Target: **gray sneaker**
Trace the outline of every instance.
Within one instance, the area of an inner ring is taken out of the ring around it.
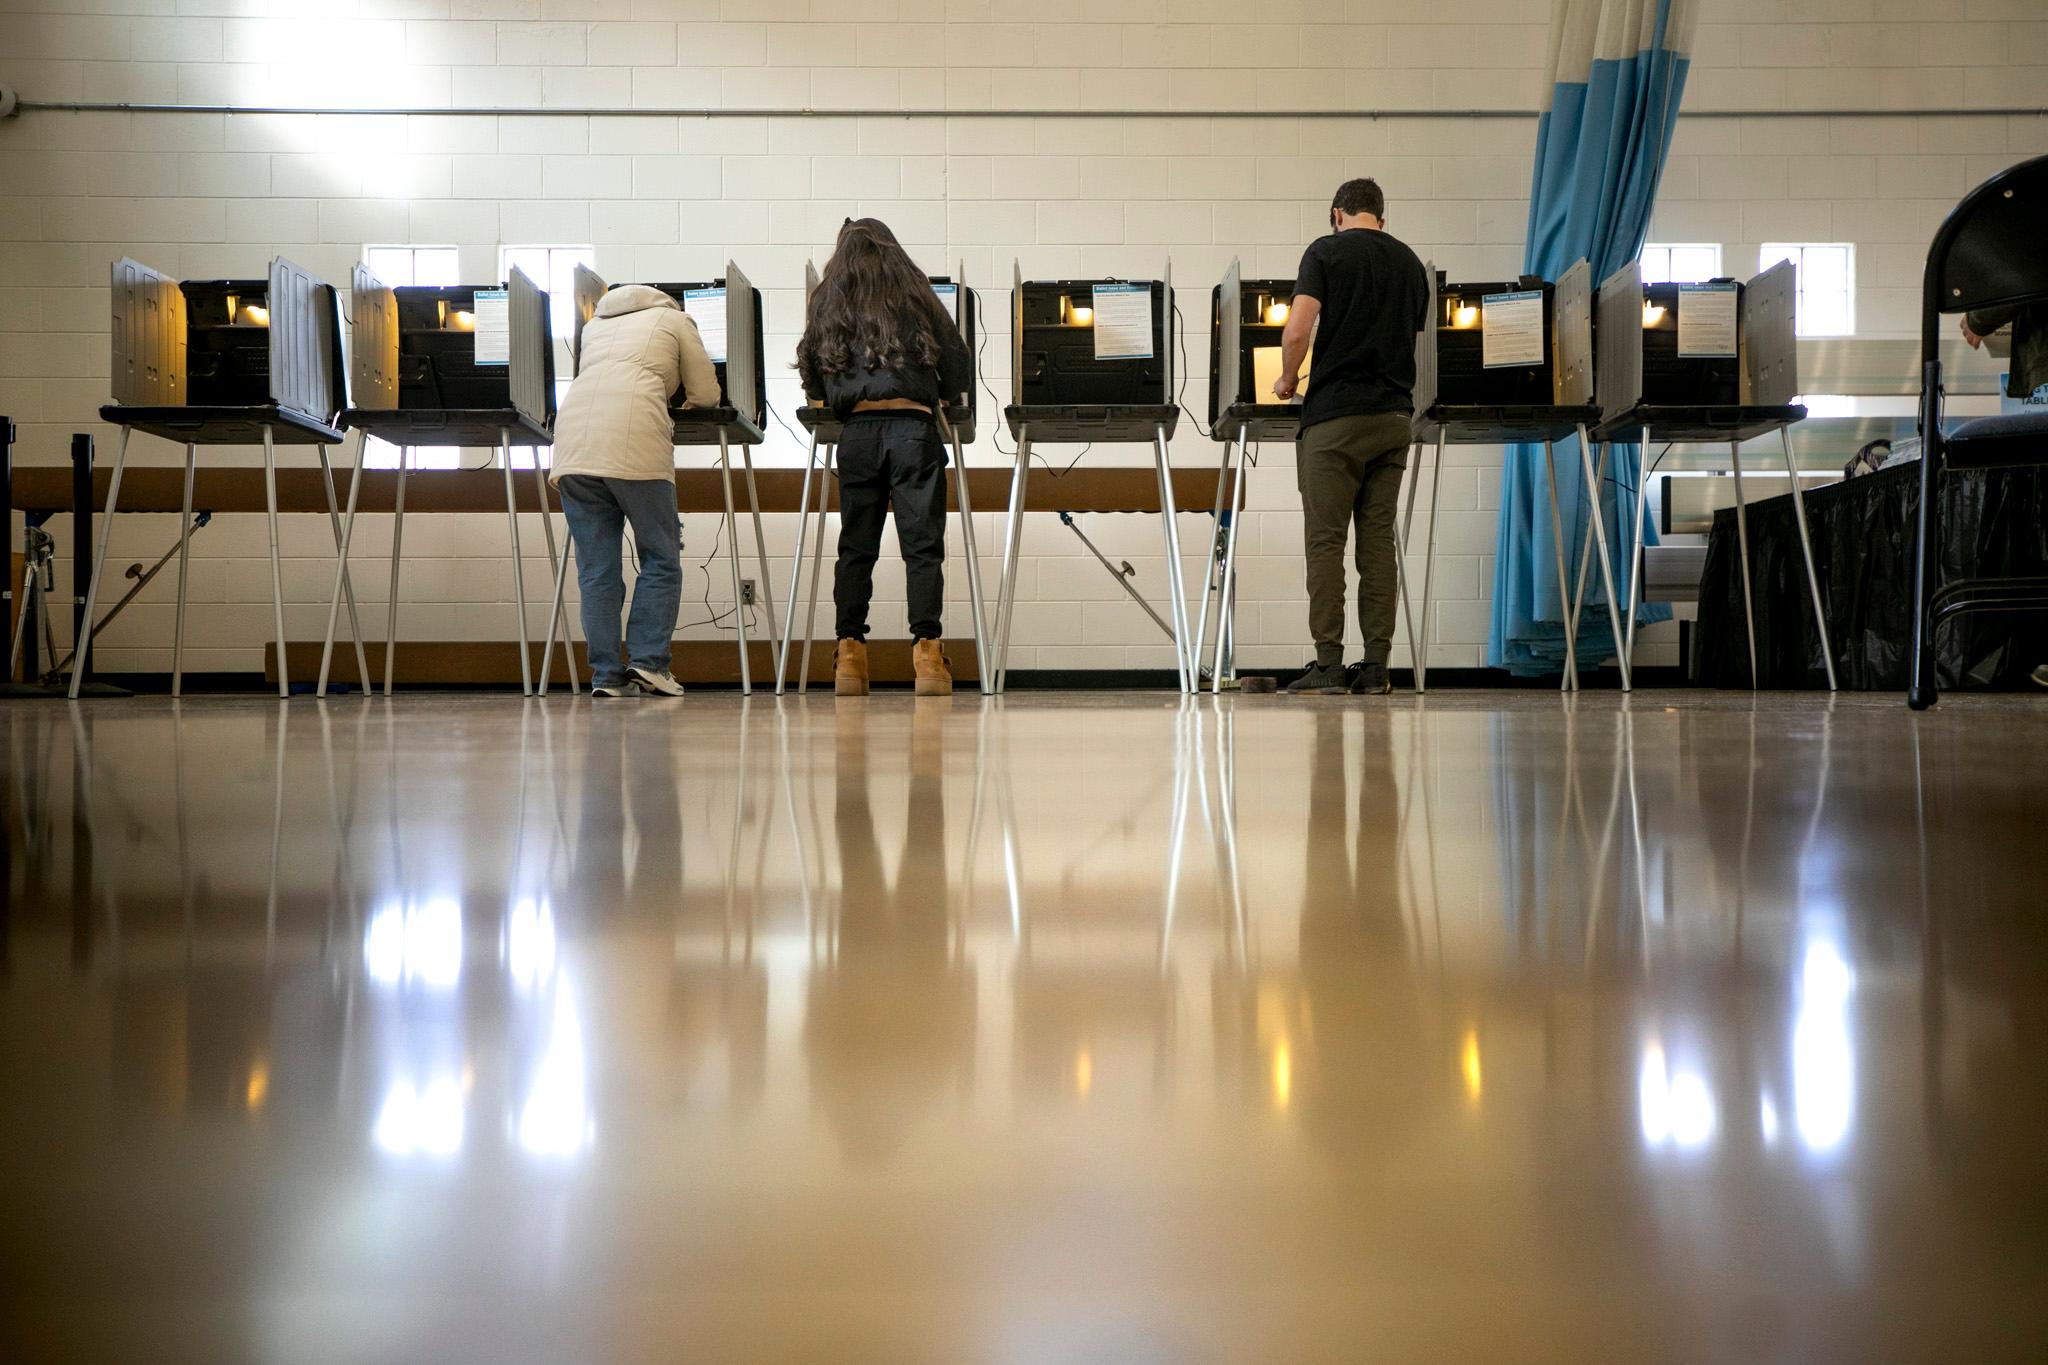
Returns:
[[[684,686],[667,670],[657,671],[630,665],[628,671],[629,678],[645,692],[670,697],[680,697],[684,695]]]
[[[629,679],[618,683],[593,684],[590,695],[595,699],[611,699],[632,697],[640,695],[640,687],[633,681]]]
[[[1346,674],[1349,684],[1349,693],[1356,695],[1387,695],[1393,691],[1386,664],[1361,662],[1351,666]]]
[[[1293,695],[1343,695],[1349,691],[1349,683],[1345,670],[1340,666],[1312,662],[1303,673],[1287,686],[1286,692]]]

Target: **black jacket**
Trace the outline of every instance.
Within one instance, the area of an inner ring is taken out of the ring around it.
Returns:
[[[2048,304],[2039,302],[1969,312],[1966,316],[1971,330],[1981,335],[1988,335],[2009,323],[2013,325],[2009,365],[2008,396],[2026,398],[2039,386],[2048,383]]]
[[[950,322],[936,329],[940,352],[936,368],[873,369],[859,366],[841,372],[823,373],[812,363],[801,366],[800,377],[807,396],[813,403],[821,401],[842,422],[851,416],[858,402],[888,399],[907,399],[937,410],[942,401],[957,408],[965,406],[973,373],[973,364],[962,335]]]

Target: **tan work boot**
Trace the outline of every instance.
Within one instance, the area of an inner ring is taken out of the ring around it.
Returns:
[[[834,673],[835,693],[841,696],[864,696],[869,694],[869,668],[865,643],[859,639],[843,638],[838,641],[835,653]]]
[[[914,691],[917,696],[943,696],[953,694],[953,681],[950,665],[941,642],[936,639],[918,639],[913,644]]]

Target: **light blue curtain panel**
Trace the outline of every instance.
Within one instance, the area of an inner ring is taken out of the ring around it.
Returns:
[[[1590,260],[1596,285],[1640,252],[1679,110],[1694,34],[1696,0],[1554,0],[1546,103],[1538,128],[1524,271],[1553,281],[1581,257]],[[1560,672],[1564,662],[1564,636],[1541,445],[1507,447],[1499,516],[1489,663],[1524,676]],[[1627,601],[1626,560],[1620,529],[1634,506],[1621,490],[1634,490],[1640,454],[1633,445],[1613,448],[1602,492],[1618,595]],[[1587,493],[1574,440],[1557,447],[1559,495],[1568,551],[1568,572],[1576,573],[1580,540],[1591,533]],[[1591,568],[1577,655],[1583,670],[1616,652],[1598,569]],[[1669,607],[1639,607],[1638,622],[1670,619]]]

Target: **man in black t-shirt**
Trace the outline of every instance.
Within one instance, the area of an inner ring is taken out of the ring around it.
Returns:
[[[1313,334],[1312,382],[1303,398],[1296,467],[1305,520],[1306,575],[1316,659],[1286,690],[1296,693],[1390,692],[1387,668],[1399,589],[1393,519],[1409,452],[1417,334],[1424,325],[1429,293],[1425,269],[1413,251],[1384,230],[1384,196],[1373,179],[1356,179],[1339,186],[1329,211],[1332,233],[1309,246],[1297,271],[1274,394],[1284,401],[1294,398]],[[1363,660],[1347,672],[1343,666],[1345,545],[1355,527]]]

